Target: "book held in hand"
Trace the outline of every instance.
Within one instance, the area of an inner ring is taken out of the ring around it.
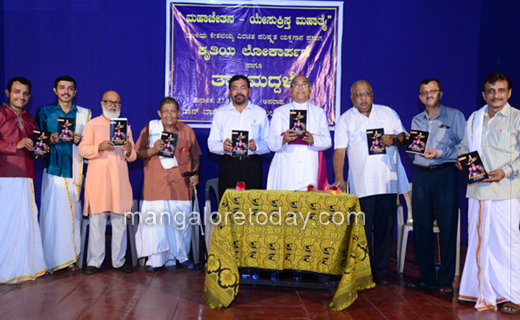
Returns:
[[[386,154],[386,148],[381,141],[381,138],[384,134],[384,130],[383,128],[379,128],[377,129],[370,129],[366,131],[367,136],[367,140],[368,154],[371,155],[377,155]]]
[[[246,157],[248,154],[248,131],[244,131],[234,130],[232,132],[232,154],[230,154],[234,157]]]
[[[307,127],[307,110],[290,110],[289,115],[289,128],[294,131],[296,135],[301,137],[305,136],[306,131]]]
[[[125,118],[113,118],[115,119],[110,119],[110,141],[114,143],[114,146],[120,146],[124,145],[127,140],[127,119]]]
[[[427,141],[429,136],[429,132],[417,130],[411,130],[410,133],[410,142],[406,149],[406,152],[416,154],[424,154],[426,147]]]
[[[57,127],[58,139],[59,137],[58,143],[65,144],[73,144],[74,142],[75,120],[76,119],[74,119],[59,117],[57,121],[58,122]]]
[[[29,153],[36,158],[40,157],[41,156],[45,157],[49,152],[50,148],[50,137],[51,133],[48,131],[46,131],[35,129],[33,131],[32,139],[34,144],[33,146],[33,150]]]
[[[165,145],[163,149],[164,150],[159,151],[158,155],[164,157],[173,158],[175,154],[176,146],[178,138],[178,134],[176,133],[172,133],[164,131],[163,131],[161,135],[161,139],[164,141]]]
[[[468,184],[472,184],[474,183],[488,178],[488,174],[484,168],[482,161],[479,155],[478,151],[474,151],[460,156],[456,159],[460,162],[465,175],[468,180]]]

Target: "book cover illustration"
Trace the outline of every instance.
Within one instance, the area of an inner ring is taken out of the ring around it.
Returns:
[[[115,119],[110,119],[110,141],[114,143],[114,146],[120,146],[124,145],[127,140],[127,119],[125,118],[113,118]]]
[[[161,139],[164,141],[165,145],[163,149],[164,150],[159,151],[158,155],[164,157],[173,158],[175,154],[176,146],[178,139],[178,134],[176,133],[172,133],[163,131],[161,135]]]
[[[59,138],[58,143],[67,144],[73,144],[74,142],[75,120],[76,119],[65,118],[59,117],[57,121],[58,121],[57,127],[58,137]]]
[[[467,179],[469,184],[473,184],[474,183],[488,178],[488,174],[484,168],[482,161],[477,151],[473,151],[473,152],[459,156],[457,159],[461,164],[462,168]]]
[[[34,144],[33,146],[33,150],[29,153],[36,158],[40,157],[41,156],[45,157],[49,152],[50,148],[50,137],[51,133],[48,131],[46,131],[35,129],[33,131],[32,139]]]
[[[306,131],[307,127],[307,110],[290,110],[289,115],[289,128],[294,131],[296,135],[301,137],[305,136]]]
[[[234,130],[232,132],[232,154],[230,154],[234,157],[246,157],[248,154],[248,131],[244,131]]]
[[[426,149],[427,141],[429,136],[429,132],[417,130],[411,130],[410,133],[410,142],[406,149],[406,152],[416,154],[424,154],[424,153]]]
[[[377,155],[386,154],[386,148],[381,141],[381,138],[384,134],[384,130],[383,128],[379,128],[377,129],[370,129],[366,131],[367,136],[367,140],[368,154],[371,155]]]

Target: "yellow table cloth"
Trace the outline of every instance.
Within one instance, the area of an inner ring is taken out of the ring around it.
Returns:
[[[227,190],[221,201],[212,237],[205,280],[204,297],[211,307],[220,309],[231,307],[238,295],[240,275],[237,268],[246,267],[273,270],[285,270],[306,271],[332,275],[343,275],[332,301],[327,308],[333,310],[342,310],[352,304],[357,297],[357,291],[374,287],[362,215],[355,214],[361,212],[357,196],[347,194],[331,194],[316,192],[305,192],[258,190],[243,191]]]

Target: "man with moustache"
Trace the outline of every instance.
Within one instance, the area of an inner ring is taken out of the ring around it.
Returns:
[[[32,133],[36,127],[36,123],[32,115],[24,109],[29,100],[31,93],[31,82],[23,77],[17,77],[10,80],[5,91],[8,101],[3,103],[0,107],[0,216],[1,222],[0,227],[0,284],[13,284],[29,280],[33,280],[45,273],[46,268],[41,240],[41,236],[37,221],[38,211],[35,201],[33,188],[34,172],[34,159],[29,153],[33,148]]]
[[[123,146],[117,147],[108,139],[110,135],[110,119],[119,118],[121,109],[121,100],[119,94],[114,91],[106,91],[103,96],[101,103],[103,114],[87,123],[83,131],[82,139],[79,146],[79,152],[81,156],[89,160],[89,164],[86,177],[84,215],[90,217],[90,229],[87,259],[87,268],[83,271],[86,275],[98,273],[105,256],[105,237],[106,221],[109,214],[112,228],[112,265],[115,269],[125,272],[133,272],[132,268],[125,264],[127,241],[125,214],[131,211],[133,198],[129,179],[127,162],[135,161],[137,156],[132,147],[133,143],[132,133],[129,125],[127,134],[128,139]]]
[[[486,77],[483,84],[483,97],[487,104],[468,118],[465,134],[459,151],[463,154],[477,150],[490,178],[468,185],[466,195],[469,199],[468,212],[468,248],[458,296],[460,300],[475,301],[476,310],[497,309],[497,303],[505,302],[500,310],[506,313],[520,313],[520,268],[520,227],[520,110],[512,107],[508,102],[512,92],[511,81],[507,75],[501,72],[493,72]],[[456,166],[461,169],[460,161]]]
[[[409,191],[409,186],[405,171],[402,165],[397,146],[406,144],[406,133],[398,115],[394,110],[386,106],[373,104],[373,92],[370,84],[364,80],[358,80],[351,86],[351,99],[354,107],[346,111],[336,123],[335,144],[335,150],[333,159],[335,178],[335,182],[342,191],[346,191],[344,176],[345,153],[348,152],[349,169],[348,180],[350,188],[350,193],[359,197],[361,209],[364,214],[365,230],[369,248],[371,245],[373,228],[374,236],[373,251],[371,248],[371,264],[375,283],[379,285],[388,285],[387,277],[394,222],[396,211],[396,196]],[[368,155],[367,130],[383,128],[385,133],[381,138],[381,142],[386,148],[386,154]]]
[[[309,98],[312,91],[311,85],[307,77],[299,75],[292,80],[290,92],[293,102],[277,108],[274,112],[269,133],[269,147],[275,154],[270,166],[267,184],[267,190],[296,190],[306,188],[311,184],[317,187],[323,187],[323,183],[318,186],[320,164],[325,169],[325,158],[320,159],[319,152],[330,148],[331,140],[326,113],[323,109],[309,102]],[[298,138],[295,132],[290,127],[290,110],[307,110],[306,120],[307,126],[304,138]],[[323,180],[326,181],[326,173]]]
[[[459,200],[458,193],[458,175],[455,166],[459,145],[464,135],[465,119],[463,114],[459,110],[446,107],[440,102],[443,95],[441,82],[433,77],[421,81],[419,85],[420,99],[426,110],[413,118],[411,128],[418,130],[429,132],[429,136],[424,154],[418,155],[410,154],[414,160],[415,168],[413,175],[412,202],[414,241],[416,258],[421,271],[420,277],[406,286],[411,289],[419,289],[436,287],[439,282],[438,291],[442,294],[453,294],[452,283],[455,275],[456,263],[456,239],[457,233]],[[436,218],[440,232],[439,236],[440,246],[441,265],[437,276],[434,262],[435,248],[433,229],[433,223]]]
[[[248,189],[262,189],[263,181],[262,164],[258,156],[269,152],[268,141],[269,123],[265,110],[249,101],[251,92],[249,79],[242,75],[235,75],[229,81],[229,94],[232,102],[221,106],[216,111],[212,121],[208,142],[209,152],[221,155],[219,167],[219,193],[221,198],[227,188],[235,188],[238,181],[243,181]],[[232,143],[231,139],[233,130],[249,131],[248,157],[232,157]]]
[[[143,200],[141,210],[141,218],[136,237],[136,246],[139,257],[148,257],[145,270],[153,272],[164,266],[176,266],[176,259],[184,269],[195,270],[197,266],[187,258],[190,248],[192,228],[188,221],[190,212],[192,212],[192,196],[194,186],[198,184],[198,174],[190,177],[183,177],[184,172],[199,172],[201,151],[194,132],[189,126],[178,121],[181,112],[177,101],[169,96],[161,101],[158,112],[160,120],[151,120],[142,131],[134,147],[138,158],[144,160],[144,179]],[[163,132],[178,134],[173,158],[159,156],[158,153],[165,148],[166,144],[161,138]],[[155,215],[155,223],[149,224],[147,219],[149,211]],[[162,215],[163,211],[170,215]]]
[[[73,100],[77,92],[75,80],[68,76],[60,76],[55,81],[53,90],[59,100],[55,103],[43,106],[38,109],[36,115],[36,121],[39,129],[51,132],[50,142],[51,146],[48,156],[44,160],[44,167],[41,196],[40,225],[45,258],[48,271],[52,272],[67,267],[73,271],[77,271],[75,264],[81,249],[79,245],[81,241],[80,226],[82,217],[81,208],[80,193],[83,181],[83,159],[79,154],[77,146],[80,142],[83,129],[91,117],[90,110],[76,105]],[[67,144],[59,143],[58,128],[58,118],[74,119],[75,123],[73,138],[74,144]]]

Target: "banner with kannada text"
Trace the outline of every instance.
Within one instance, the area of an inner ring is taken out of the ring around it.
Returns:
[[[221,105],[229,102],[228,80],[234,75],[241,74],[248,76],[251,83],[251,102],[265,108],[270,118],[274,109],[291,101],[290,82],[296,75],[306,75],[312,84],[311,102],[324,108],[332,130],[340,111],[340,100],[342,13],[342,2],[323,1],[315,2],[291,1],[276,2],[270,1],[256,1],[254,5],[249,2],[227,2],[218,4],[200,1],[192,2],[167,0],[166,95],[175,98],[179,103],[182,111],[181,120],[193,127],[209,127],[215,110]]]

